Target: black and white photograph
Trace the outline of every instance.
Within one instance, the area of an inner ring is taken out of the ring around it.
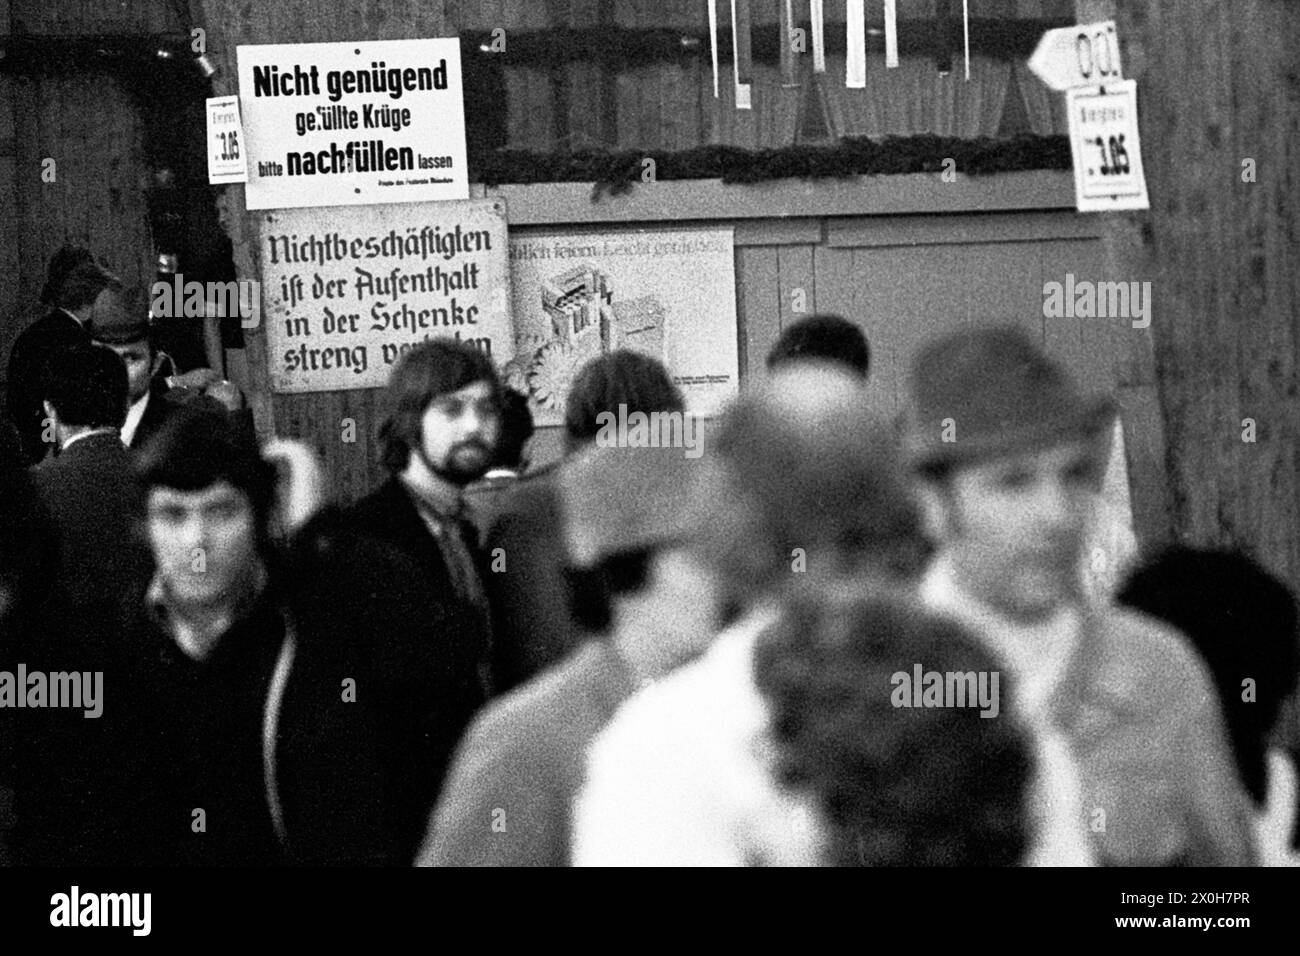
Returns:
[[[717,878],[696,884],[693,869],[884,867],[874,878],[801,885],[808,904],[924,939],[1044,939],[1182,943],[1194,932],[1228,948],[1283,926],[1300,852],[1300,9],[1295,0],[0,0],[0,927],[15,940],[328,941],[369,945],[459,913],[482,929],[525,929],[527,902],[552,926],[569,887],[522,872],[535,868],[664,870],[705,930],[781,919],[797,886],[771,882],[724,918]],[[667,928],[676,907],[648,884],[602,916]],[[833,920],[809,917],[802,943],[833,942]]]

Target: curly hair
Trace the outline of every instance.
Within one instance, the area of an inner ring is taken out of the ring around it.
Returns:
[[[910,673],[915,662],[937,672],[998,671],[998,662],[957,622],[931,614],[913,600],[897,594],[847,595],[808,592],[793,597],[781,621],[759,642],[755,659],[755,682],[769,704],[780,783],[814,798],[825,825],[824,860],[827,865],[908,866],[1014,866],[1023,859],[1030,841],[1028,799],[1033,763],[1030,738],[1024,727],[1005,715],[986,720],[976,707],[903,708],[892,704],[891,677],[899,671]]]

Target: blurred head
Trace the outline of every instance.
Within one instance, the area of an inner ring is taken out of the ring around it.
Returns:
[[[125,309],[122,283],[116,276],[94,262],[90,261],[79,264],[70,271],[59,289],[56,302],[59,307],[78,316],[82,321],[93,325],[97,321],[119,322]]]
[[[823,820],[823,856],[827,865],[906,866],[1003,866],[1021,863],[1031,842],[1028,801],[1034,758],[1028,731],[1005,713],[989,720],[974,706],[912,708],[895,705],[896,674],[912,675],[918,663],[925,672],[998,673],[1000,663],[957,622],[930,613],[909,598],[897,595],[831,592],[814,587],[791,599],[779,622],[760,638],[755,660],[755,683],[769,703],[781,783],[812,798]]]
[[[92,252],[80,246],[64,245],[53,254],[47,267],[47,278],[40,295],[40,302],[44,305],[53,306],[58,302],[60,290],[71,271],[82,263],[94,263]]]
[[[435,339],[421,344],[405,354],[393,373],[385,393],[387,413],[380,430],[384,466],[392,473],[423,470],[455,485],[465,485],[482,476],[489,469],[501,429],[501,387],[491,358],[469,344],[449,339]]]
[[[1105,454],[1094,441],[1081,440],[958,467],[926,483],[923,493],[930,524],[962,584],[977,599],[1013,618],[1033,621],[1050,615],[1062,606],[1076,602],[1080,595],[1079,568],[1086,535],[1092,520],[1105,469]]]
[[[796,579],[812,578],[825,583],[865,577],[914,578],[925,556],[919,515],[889,428],[874,418],[859,378],[832,366],[800,362],[780,370],[730,408],[716,428],[709,453],[717,465],[717,487],[706,499],[707,516],[701,523],[701,546],[719,579],[728,608],[733,614],[776,595]]]
[[[503,392],[500,435],[496,447],[493,466],[521,472],[526,470],[528,462],[525,456],[525,448],[534,433],[534,424],[526,395],[514,389],[506,388]]]
[[[1114,405],[1109,396],[1084,394],[1060,365],[1049,359],[1019,329],[970,329],[942,338],[922,351],[913,369],[907,443],[920,478],[928,525],[962,584],[976,598],[1007,615],[1024,620],[1038,620],[1079,599],[1081,555],[1104,477]]]
[[[161,431],[145,445],[135,463],[146,497],[146,530],[158,571],[173,598],[198,605],[217,603],[230,599],[270,553],[269,524],[275,485],[275,472],[241,436],[233,422],[220,411],[186,408],[170,419]]]
[[[627,350],[616,350],[592,359],[582,368],[574,380],[567,397],[565,415],[566,448],[569,453],[595,441],[601,429],[601,413],[618,415],[620,406],[624,406],[627,413],[684,412],[684,399],[663,364],[644,354]]]
[[[766,364],[769,371],[773,371],[793,362],[806,361],[818,361],[834,363],[850,373],[865,381],[868,376],[870,361],[870,349],[865,336],[860,327],[838,315],[830,314],[817,314],[796,321],[784,329],[768,355]]]
[[[720,617],[714,575],[697,549],[711,465],[700,459],[685,458],[680,448],[597,447],[567,462],[559,487],[563,500],[571,605],[574,618],[583,629],[638,643],[635,653],[662,671],[701,651],[716,632]]]
[[[1182,632],[1206,663],[1216,686],[1242,779],[1256,801],[1263,803],[1266,786],[1265,755],[1268,735],[1272,731],[1285,701],[1293,694],[1300,665],[1300,650],[1297,646],[1297,606],[1289,587],[1242,553],[1177,546],[1158,554],[1133,572],[1118,594],[1119,602],[1157,617]],[[1254,681],[1251,699],[1243,699],[1246,679]]]
[[[128,379],[126,369],[121,360],[111,349],[96,344],[84,343],[64,347],[50,355],[46,369],[44,397],[59,425],[74,429],[107,427],[120,429],[125,419],[127,407]]]

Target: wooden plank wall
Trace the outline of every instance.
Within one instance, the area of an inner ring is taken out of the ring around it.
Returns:
[[[860,222],[808,218],[737,222],[736,268],[742,374],[757,374],[778,331],[795,318],[795,292],[801,289],[808,310],[837,309],[860,318],[877,348],[876,382],[883,408],[894,411],[902,397],[903,368],[924,331],[995,314],[1036,314],[1046,243],[1035,233],[1017,238],[1021,217],[983,220],[973,215],[957,234],[958,219]],[[128,101],[99,77],[63,81],[14,81],[16,168],[22,171],[46,153],[62,152],[58,196],[40,193],[39,175],[16,176],[21,296],[35,298],[49,253],[62,241],[79,241],[110,251],[112,265],[133,281],[152,279],[152,253],[144,198],[139,119]],[[462,30],[523,30],[555,25],[705,26],[704,8],[694,0],[553,0],[547,4],[517,0],[410,0],[382,5],[299,1],[253,6],[234,0],[194,0],[188,14],[207,30],[209,51],[218,68],[215,93],[235,92],[235,46],[250,43],[454,35]],[[711,98],[705,65],[653,67],[618,78],[612,92],[619,108],[610,112],[593,66],[568,64],[558,85],[550,73],[511,71],[510,123],[518,135],[551,144],[558,126],[568,130],[569,140],[614,136],[618,142],[668,148],[706,141],[732,141],[755,145],[791,139],[793,112],[739,115]],[[265,341],[260,331],[247,336],[256,416],[264,432],[302,436],[319,448],[343,498],[356,497],[378,479],[373,433],[378,419],[377,391],[271,396],[265,388]],[[73,0],[52,4],[14,0],[14,27],[34,32],[125,33],[185,29],[184,6],[157,0],[125,6]],[[230,223],[239,275],[254,277],[259,217],[241,212]],[[1006,0],[988,14],[1058,16],[1051,2]],[[781,5],[777,0],[755,0],[755,24],[775,23]],[[996,277],[1030,251],[1032,265],[1013,282]],[[558,435],[541,435],[539,458],[558,454]],[[340,438],[346,421],[355,421],[361,441],[346,444]],[[688,94],[709,108],[683,112],[676,105]],[[1066,349],[1073,340],[1053,332],[1048,342]],[[242,210],[242,189],[234,187],[229,202]],[[553,110],[560,92],[568,103],[561,118]],[[779,87],[779,69],[772,67],[771,82]]]
[[[7,77],[0,81],[0,223],[4,278],[0,280],[0,356],[6,356],[26,317],[36,305],[50,254],[66,242],[91,247],[128,283],[147,283],[153,279],[153,251],[145,190],[149,173],[144,156],[143,127],[137,106],[112,77],[94,72],[67,76]],[[151,34],[182,29],[174,4],[157,0],[112,5],[91,0],[10,0],[8,33],[52,35],[107,34]],[[46,158],[55,160],[56,181],[47,183],[41,176]]]

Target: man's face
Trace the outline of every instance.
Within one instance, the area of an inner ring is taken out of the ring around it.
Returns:
[[[1080,556],[1101,481],[1104,462],[1094,443],[1083,440],[960,468],[951,475],[946,491],[940,493],[945,553],[952,558],[964,585],[980,600],[1014,617],[1031,621],[1051,614],[1063,604],[1073,602],[1078,593]]]
[[[255,512],[247,496],[226,481],[220,481],[200,491],[183,491],[157,485],[149,490],[147,506],[147,528],[155,562],[171,593],[182,601],[199,604],[218,602],[230,598],[238,582],[257,561]]]
[[[437,396],[425,410],[421,424],[422,443],[418,451],[426,466],[436,474],[453,484],[464,485],[482,476],[490,468],[492,453],[500,433],[500,414],[489,382],[473,382],[457,391]]]
[[[151,378],[156,369],[154,357],[147,340],[128,344],[110,344],[109,346],[123,361],[127,368],[129,386],[128,403],[133,404],[145,395],[149,389]]]

